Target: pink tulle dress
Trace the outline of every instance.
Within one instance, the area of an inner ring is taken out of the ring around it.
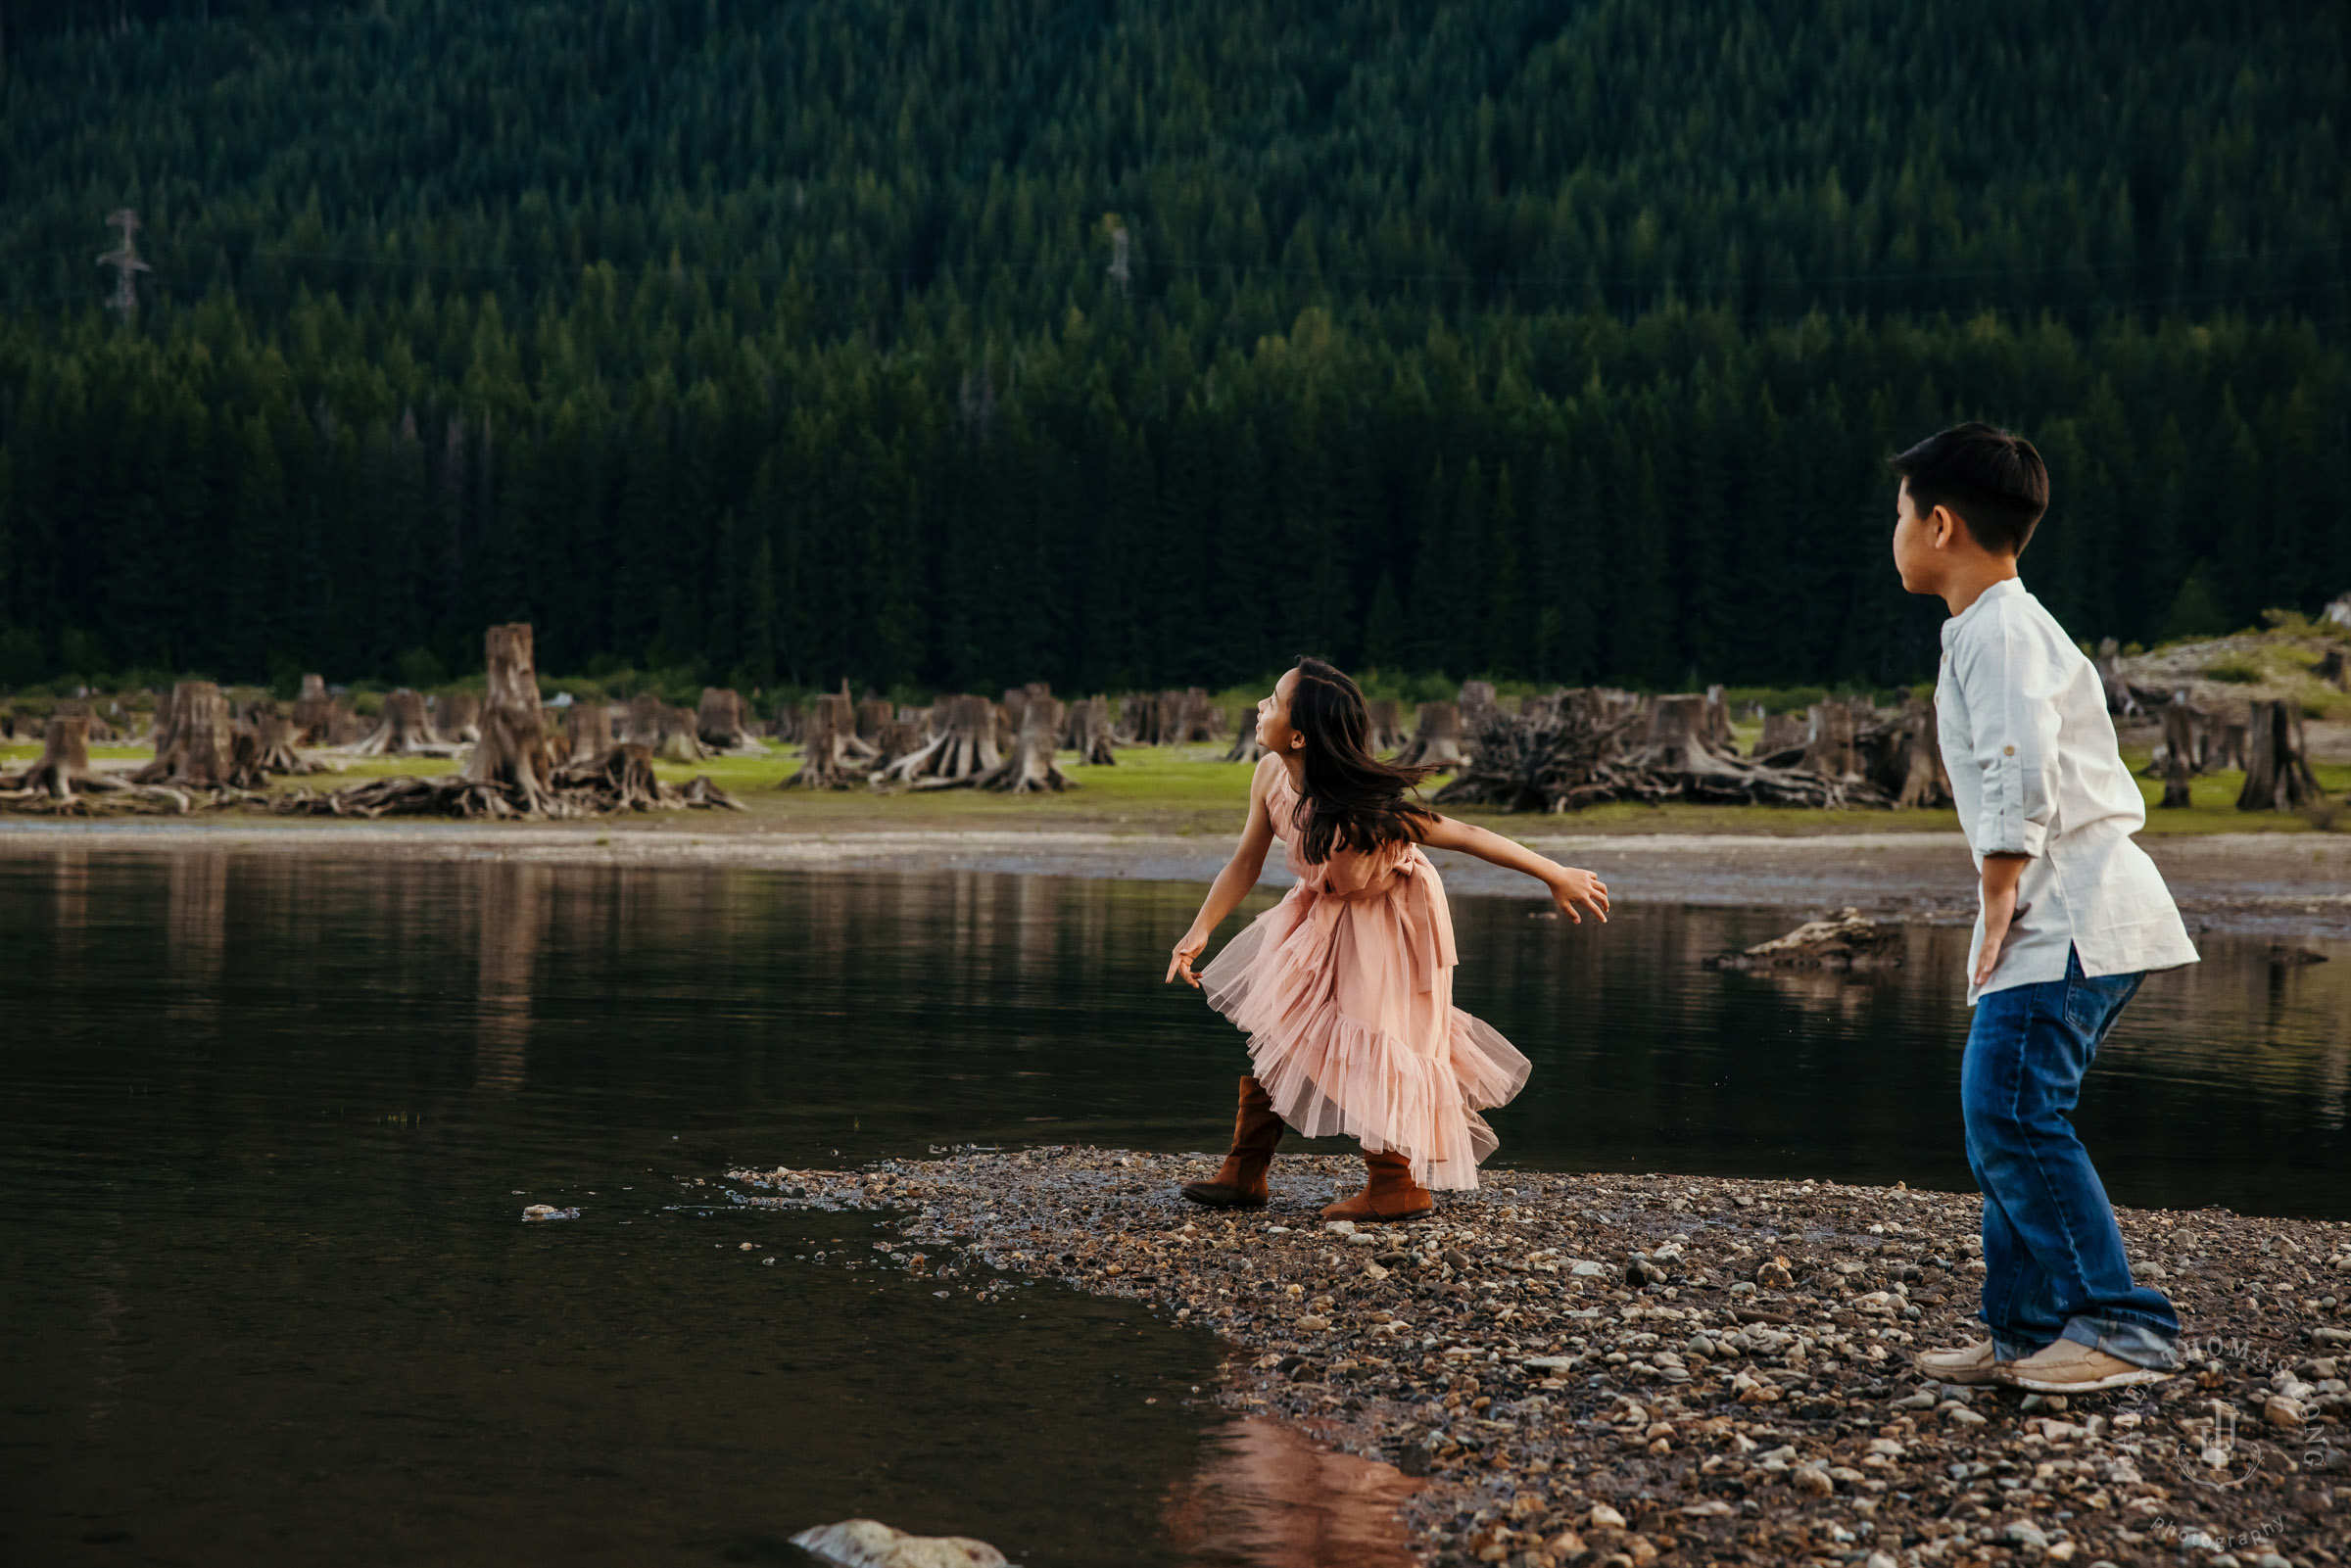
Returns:
[[[1270,814],[1298,885],[1225,946],[1200,975],[1207,999],[1247,1035],[1256,1074],[1284,1122],[1306,1136],[1352,1135],[1370,1151],[1394,1150],[1410,1155],[1415,1178],[1429,1189],[1474,1189],[1478,1164],[1499,1142],[1478,1112],[1508,1103],[1531,1071],[1528,1060],[1494,1028],[1452,1005],[1452,971],[1458,960],[1449,908],[1436,869],[1418,845],[1399,840],[1369,853],[1339,849],[1321,866],[1305,860],[1298,791],[1278,759],[1271,758]]]

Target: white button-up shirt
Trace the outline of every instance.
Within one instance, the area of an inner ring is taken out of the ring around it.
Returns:
[[[2015,579],[1995,584],[1943,628],[1937,705],[1940,744],[1960,820],[1980,874],[1986,854],[2010,853],[2031,856],[2018,886],[2018,910],[1993,973],[1981,988],[1971,981],[1985,934],[1981,907],[1968,958],[1970,1005],[1984,992],[2064,978],[2070,947],[2089,977],[2171,968],[2198,960],[2160,872],[2131,837],[2145,822],[2144,798],[2122,760],[2097,671],[2044,607]]]

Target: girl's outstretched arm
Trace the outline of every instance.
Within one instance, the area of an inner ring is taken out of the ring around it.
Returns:
[[[1218,926],[1240,904],[1258,880],[1273,834],[1267,799],[1271,770],[1283,766],[1277,755],[1263,756],[1252,778],[1247,820],[1233,855],[1216,878],[1192,925],[1173,950],[1166,982],[1180,978],[1197,989],[1200,983],[1191,967]]]
[[[1578,906],[1591,911],[1603,924],[1607,922],[1610,902],[1605,882],[1592,872],[1560,865],[1512,840],[1482,828],[1438,816],[1420,838],[1425,845],[1468,854],[1493,864],[1533,877],[1547,885],[1557,907],[1579,925],[1583,918]]]

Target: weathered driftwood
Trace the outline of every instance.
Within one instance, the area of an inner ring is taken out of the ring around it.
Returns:
[[[1453,702],[1428,702],[1420,705],[1414,736],[1394,760],[1405,766],[1431,766],[1451,770],[1466,761],[1465,734],[1462,706]]]
[[[480,705],[477,726],[478,740],[460,772],[460,779],[469,785],[497,785],[504,789],[509,802],[525,815],[543,815],[551,808],[552,765],[545,741],[545,727],[535,668],[533,629],[526,622],[489,627],[484,635],[487,676],[486,700]]]
[[[334,743],[331,729],[336,704],[319,673],[308,673],[302,676],[299,691],[293,706],[291,743],[295,745],[321,745]]]
[[[2245,764],[2245,780],[2235,806],[2241,811],[2290,811],[2318,801],[2324,797],[2306,753],[2303,721],[2298,703],[2261,700],[2250,703],[2249,739]]]
[[[1826,969],[1843,971],[1900,967],[1904,940],[1899,927],[1881,926],[1848,906],[1837,916],[1809,921],[1784,935],[1732,954],[1722,955],[1707,961],[1709,968],[1728,970]]]
[[[1065,746],[1077,752],[1079,763],[1090,766],[1109,766],[1117,764],[1108,697],[1103,694],[1096,694],[1069,706],[1063,738]]]
[[[455,756],[462,747],[438,736],[430,723],[423,698],[416,692],[403,687],[384,695],[382,716],[373,731],[354,743],[336,748],[353,756],[410,755]]]
[[[874,782],[904,784],[917,788],[960,787],[997,770],[1003,758],[996,742],[996,708],[984,697],[966,693],[938,697],[933,708],[930,737],[923,745],[892,761],[875,775]]]
[[[802,768],[784,782],[784,787],[818,788],[847,788],[865,783],[880,757],[879,750],[857,736],[854,704],[846,692],[820,694],[804,713],[800,728],[804,752]]]
[[[1059,792],[1072,786],[1057,765],[1056,747],[1063,722],[1062,704],[1049,695],[1031,695],[1027,696],[1012,745],[997,767],[972,781],[981,788],[1010,793]]]

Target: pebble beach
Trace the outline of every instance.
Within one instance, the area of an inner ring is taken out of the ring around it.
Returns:
[[[1771,1180],[1496,1171],[1477,1194],[1443,1194],[1433,1217],[1400,1225],[1324,1225],[1319,1207],[1362,1182],[1360,1161],[1310,1155],[1277,1158],[1269,1209],[1229,1213],[1184,1204],[1176,1188],[1214,1171],[1214,1157],[1074,1148],[956,1151],[854,1170],[736,1170],[750,1204],[878,1213],[875,1260],[936,1278],[943,1293],[996,1310],[1048,1282],[1139,1302],[1214,1331],[1233,1348],[1217,1400],[1233,1411],[1291,1423],[1319,1445],[1391,1466],[1415,1483],[1399,1526],[1421,1562],[1592,1568],[1711,1563],[2185,1563],[2231,1568],[2340,1563],[2351,1546],[2351,1223],[2197,1212],[2121,1211],[2135,1270],[2173,1296],[2193,1351],[2183,1371],[2160,1385],[2065,1400],[1921,1379],[1912,1354],[1970,1339],[1980,1270],[1975,1195]]]

